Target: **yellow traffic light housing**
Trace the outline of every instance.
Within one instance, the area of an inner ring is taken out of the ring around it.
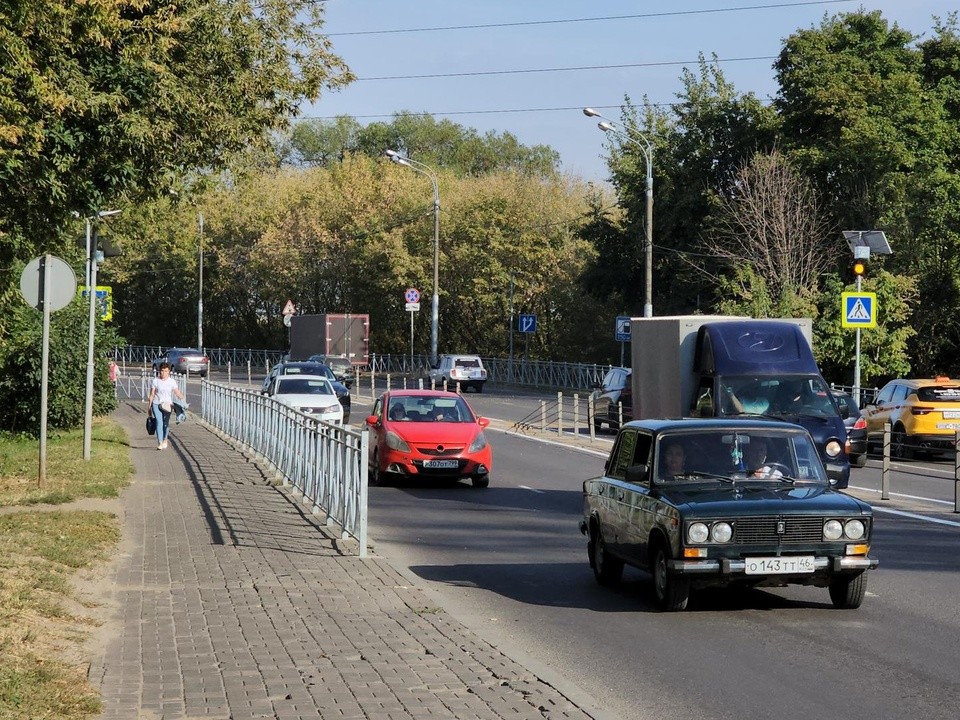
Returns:
[[[856,259],[854,262],[852,267],[853,273],[856,278],[861,278],[866,275],[867,269],[867,264],[866,260],[860,259]]]

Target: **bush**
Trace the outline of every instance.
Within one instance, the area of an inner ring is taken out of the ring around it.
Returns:
[[[0,430],[38,436],[40,431],[42,354],[42,313],[22,303],[12,303],[7,306],[0,352]],[[48,370],[48,429],[73,429],[83,424],[86,384],[89,306],[85,298],[79,296],[67,307],[51,314]],[[116,332],[96,317],[93,415],[107,414],[117,406],[108,370],[111,350],[121,341]]]

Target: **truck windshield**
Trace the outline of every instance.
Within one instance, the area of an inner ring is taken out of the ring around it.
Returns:
[[[794,376],[733,376],[721,378],[721,415],[760,415],[778,417],[798,416],[837,417],[838,411],[831,399],[829,388],[819,375],[798,375]]]

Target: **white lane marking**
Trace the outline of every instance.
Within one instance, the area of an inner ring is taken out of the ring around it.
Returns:
[[[954,501],[947,501],[938,499],[912,495],[901,493],[891,493],[891,496],[896,496],[902,498],[929,502],[954,506]],[[883,491],[877,489],[858,486],[849,486],[853,489],[879,494]]]
[[[881,507],[873,506],[874,512],[885,513],[928,522],[955,527],[960,527],[960,522],[931,517],[923,515]]]
[[[546,491],[538,489],[533,488],[525,485],[519,485],[518,487],[522,489],[528,490],[539,494],[544,494],[547,492]]]

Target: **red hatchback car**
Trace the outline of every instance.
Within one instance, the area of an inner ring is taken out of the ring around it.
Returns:
[[[385,392],[375,403],[372,414],[365,419],[372,433],[369,448],[370,485],[380,484],[388,476],[397,477],[459,480],[469,478],[475,488],[488,487],[492,453],[483,430],[489,425],[489,419],[477,416],[461,395],[453,392],[410,389]]]

